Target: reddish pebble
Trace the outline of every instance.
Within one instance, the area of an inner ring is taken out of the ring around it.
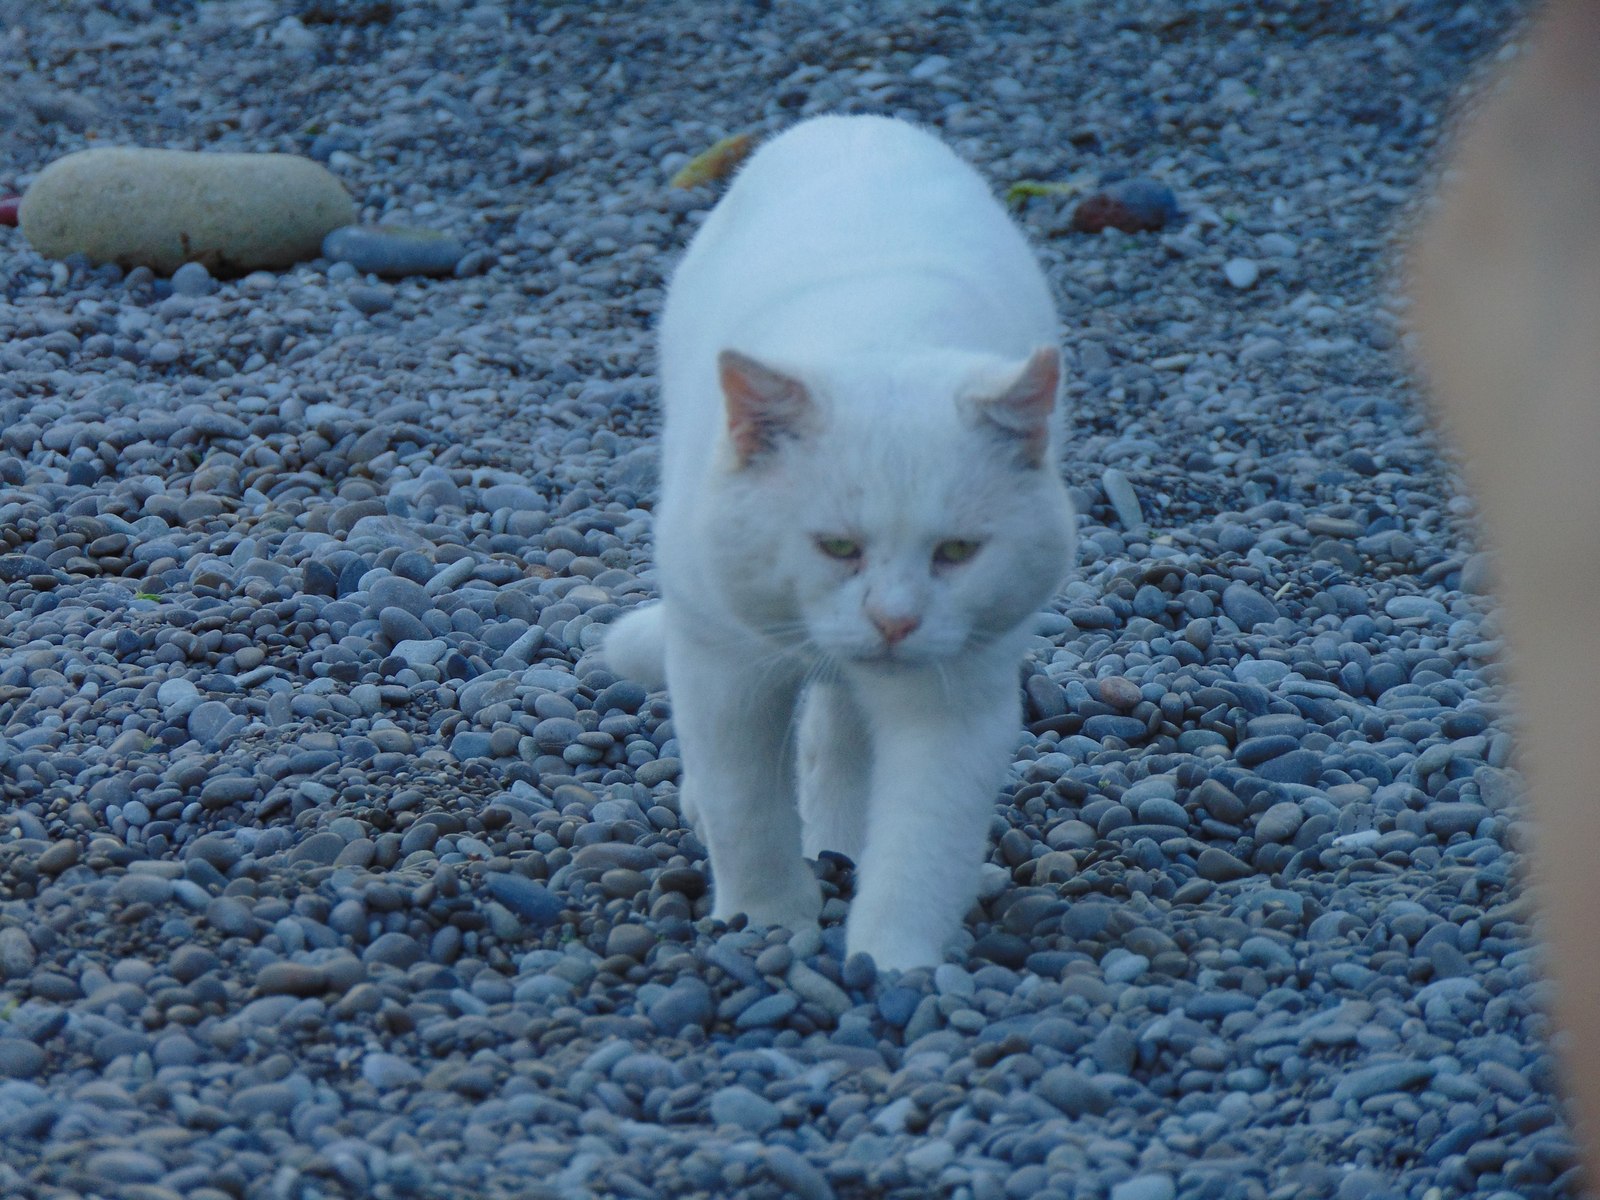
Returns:
[[[21,197],[17,196],[0,197],[0,225],[16,227],[18,225]]]
[[[1142,701],[1143,695],[1138,685],[1123,677],[1112,676],[1099,680],[1099,693],[1101,701],[1125,712],[1131,710]]]
[[[1180,214],[1174,195],[1165,185],[1143,179],[1134,179],[1112,185],[1084,199],[1073,214],[1072,228],[1080,232],[1097,233],[1108,227],[1114,227],[1128,233],[1159,231]]]

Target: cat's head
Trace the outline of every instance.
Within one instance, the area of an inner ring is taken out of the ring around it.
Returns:
[[[719,377],[727,419],[717,523],[726,588],[742,617],[786,642],[806,644],[841,662],[884,665],[933,663],[1014,631],[1050,597],[1070,565],[1075,547],[1073,513],[1055,468],[1052,429],[1060,376],[1059,352],[1051,345],[1016,363],[955,351],[807,366],[771,364],[730,350],[719,356]]]

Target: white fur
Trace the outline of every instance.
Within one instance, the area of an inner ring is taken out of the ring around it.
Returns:
[[[816,920],[821,894],[803,855],[833,848],[857,860],[857,891],[846,932],[849,952],[869,952],[882,968],[934,964],[975,898],[994,796],[1012,752],[1021,716],[1017,675],[1027,620],[1059,585],[1074,552],[1072,515],[1049,442],[1041,466],[1031,466],[1013,414],[990,403],[1059,332],[1047,286],[1028,246],[978,175],[932,136],[902,122],[868,116],[812,119],[775,139],[754,156],[700,230],[673,279],[662,324],[664,465],[656,534],[663,603],[623,619],[605,643],[614,668],[649,682],[663,656],[684,763],[683,799],[711,853],[716,915],[797,926]],[[750,460],[731,436],[717,356],[732,349],[803,385],[811,406],[771,451]],[[939,564],[933,552],[952,538],[983,542],[969,562]],[[817,538],[858,538],[861,558],[845,563],[820,551]],[[882,613],[918,622],[900,641],[880,633]]]
[[[615,672],[652,689],[663,688],[666,683],[664,647],[664,613],[662,604],[652,603],[637,608],[623,615],[607,628],[604,643],[604,656],[608,666]]]

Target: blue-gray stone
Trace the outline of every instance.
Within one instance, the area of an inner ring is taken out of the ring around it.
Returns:
[[[1143,740],[1147,733],[1146,723],[1136,718],[1109,714],[1098,714],[1088,718],[1083,725],[1083,735],[1097,741],[1110,737],[1115,737],[1125,741]]]
[[[720,1125],[734,1125],[756,1134],[765,1134],[781,1125],[782,1117],[777,1105],[742,1085],[732,1085],[718,1090],[710,1099],[709,1110],[714,1122]]]
[[[1284,842],[1293,837],[1303,823],[1304,815],[1299,805],[1290,799],[1273,804],[1257,821],[1255,832],[1258,842]]]
[[[562,908],[560,900],[544,885],[522,876],[506,872],[489,872],[484,875],[484,886],[489,895],[520,917],[541,929],[553,924],[560,915]]]
[[[1101,1085],[1072,1066],[1062,1065],[1047,1070],[1033,1085],[1032,1092],[1070,1117],[1103,1114],[1112,1106],[1112,1096]]]
[[[1200,852],[1196,862],[1196,873],[1200,878],[1213,882],[1229,882],[1255,875],[1254,869],[1227,851],[1217,847],[1207,847]]]
[[[1415,1061],[1400,1061],[1379,1064],[1354,1070],[1343,1076],[1333,1090],[1332,1096],[1335,1101],[1353,1100],[1358,1102],[1381,1093],[1405,1090],[1426,1084],[1434,1076],[1434,1068],[1429,1062]]]
[[[1248,632],[1258,624],[1276,621],[1280,614],[1274,602],[1242,582],[1235,582],[1228,585],[1223,592],[1222,605],[1225,613],[1240,629]]]
[[[794,993],[785,991],[776,993],[756,1001],[743,1010],[735,1020],[735,1027],[742,1030],[758,1028],[779,1024],[799,1007],[799,999]]]
[[[167,1172],[161,1160],[154,1156],[135,1149],[118,1147],[91,1154],[84,1163],[84,1168],[90,1176],[116,1184],[133,1185],[154,1183]]]
[[[394,644],[410,641],[429,641],[432,637],[432,632],[416,615],[404,608],[391,604],[381,609],[378,616],[380,631]]]
[[[532,736],[537,746],[542,750],[552,753],[559,753],[567,746],[575,742],[586,731],[576,720],[562,717],[549,717],[538,722],[533,729]]]
[[[212,899],[207,907],[206,916],[208,923],[226,936],[244,936],[254,931],[256,927],[255,918],[246,904],[236,896],[219,896]]]
[[[368,589],[369,601],[373,609],[379,613],[390,607],[397,607],[414,616],[421,617],[432,605],[432,600],[422,585],[402,576],[388,575],[377,580]]]
[[[1325,756],[1313,751],[1298,749],[1263,762],[1256,770],[1257,775],[1272,782],[1297,784],[1307,786],[1315,784],[1322,772]]]
[[[1425,597],[1412,595],[1403,595],[1393,597],[1385,603],[1385,613],[1393,619],[1424,619],[1436,622],[1447,622],[1449,618],[1448,610],[1439,602]]]
[[[452,738],[449,749],[451,754],[459,761],[465,761],[471,759],[491,757],[491,734],[469,730],[463,730],[456,733]]]
[[[676,1034],[686,1026],[694,1025],[704,1028],[708,1027],[714,1014],[714,998],[708,985],[698,977],[687,976],[679,979],[647,1007],[647,1015],[662,1034]]]
[[[1176,1184],[1170,1175],[1162,1174],[1145,1174],[1124,1181],[1113,1186],[1110,1193],[1110,1200],[1174,1200],[1177,1194]]]
[[[452,273],[466,252],[461,242],[449,235],[430,230],[392,225],[350,225],[333,230],[325,238],[322,245],[323,256],[337,262],[347,262],[360,271],[386,277],[400,277],[414,275],[444,275]]]
[[[374,1051],[364,1057],[361,1071],[363,1079],[378,1091],[387,1091],[421,1082],[422,1075],[418,1068],[406,1059],[394,1054]]]
[[[1482,821],[1492,815],[1488,809],[1481,805],[1465,802],[1432,803],[1423,810],[1423,818],[1428,830],[1442,840],[1447,840],[1456,833],[1474,833]]]
[[[407,640],[397,643],[394,647],[393,653],[410,667],[430,666],[439,662],[449,651],[448,643],[438,638],[429,638],[422,640]],[[387,611],[403,611],[398,609],[388,609]]]
[[[1169,825],[1179,829],[1188,828],[1189,818],[1183,807],[1171,799],[1159,796],[1152,796],[1138,802],[1137,813],[1140,822],[1147,824]]]
[[[1126,474],[1119,468],[1109,467],[1103,472],[1102,482],[1108,501],[1116,512],[1120,524],[1128,531],[1143,526],[1144,518],[1139,500]]]
[[[386,932],[374,940],[362,953],[362,961],[367,964],[378,962],[402,968],[408,968],[421,960],[425,956],[423,947],[413,938],[398,932]]]
[[[232,720],[234,715],[223,702],[209,699],[197,705],[188,715],[187,725],[190,735],[205,745],[215,745],[220,734]]]
[[[187,679],[179,677],[166,680],[157,688],[156,697],[164,716],[172,722],[186,717],[203,700],[196,685]]]
[[[173,272],[170,281],[174,294],[195,298],[211,295],[216,289],[217,284],[203,263],[191,261],[181,265]]]
[[[836,1193],[822,1172],[797,1151],[785,1146],[778,1145],[764,1148],[762,1153],[766,1168],[776,1182],[797,1200],[834,1200]]]
[[[392,291],[388,288],[365,285],[355,285],[350,288],[345,297],[347,303],[358,311],[369,316],[386,311],[393,307],[394,300]]]
[[[1242,767],[1251,768],[1278,756],[1294,751],[1299,744],[1296,738],[1285,735],[1269,735],[1260,737],[1252,737],[1238,743],[1234,751],[1235,761]]]
[[[677,779],[681,773],[681,762],[676,756],[653,760],[642,764],[636,769],[635,778],[638,783],[648,788],[652,788],[662,783]]]
[[[35,1077],[42,1071],[47,1059],[46,1052],[32,1042],[18,1038],[0,1037],[0,1078],[27,1079]]]
[[[289,1085],[281,1083],[267,1083],[244,1088],[233,1095],[230,1108],[240,1116],[248,1119],[264,1115],[285,1116],[293,1110],[297,1102],[296,1094]]]
[[[895,1028],[903,1028],[914,1012],[921,998],[919,993],[910,988],[894,986],[882,990],[878,995],[877,1002],[878,1011],[887,1024]]]

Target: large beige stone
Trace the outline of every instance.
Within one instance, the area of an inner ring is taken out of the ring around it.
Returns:
[[[199,261],[216,274],[282,266],[318,256],[323,238],[332,230],[355,220],[355,206],[338,179],[310,159],[284,154],[209,153],[140,148],[96,148],[68,155],[45,168],[24,193],[18,220],[27,240],[44,255],[59,258],[78,251],[97,263],[114,262],[126,268],[142,265],[167,274],[186,261]]]

